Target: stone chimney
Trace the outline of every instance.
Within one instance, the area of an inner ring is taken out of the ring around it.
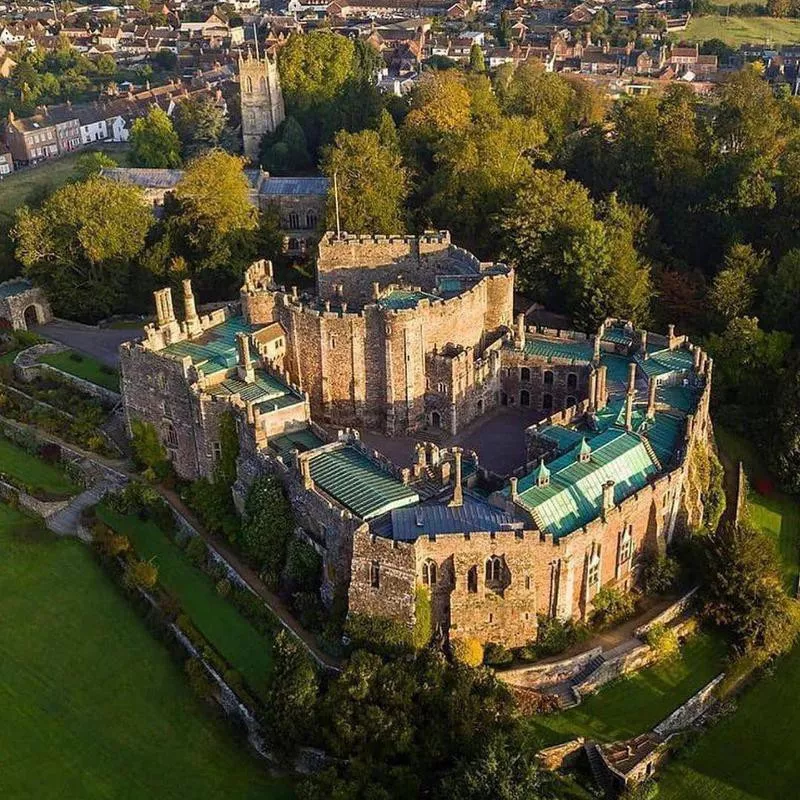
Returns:
[[[695,373],[699,372],[701,357],[702,355],[700,346],[695,345],[693,351],[693,366]]]
[[[299,460],[301,474],[303,481],[303,485],[306,490],[312,490],[314,483],[311,477],[310,462],[308,458],[301,457]]]
[[[461,448],[454,448],[455,465],[454,468],[455,472],[454,479],[455,483],[453,497],[449,505],[452,507],[461,507],[463,503],[462,472],[462,453]]]
[[[203,330],[196,309],[195,298],[192,291],[191,279],[184,279],[182,283],[184,296],[184,304],[186,319],[186,327],[187,333],[190,339],[202,334]]]
[[[593,345],[594,349],[593,354],[593,361],[599,361],[601,354],[601,334],[596,334],[594,338]]]
[[[601,511],[603,519],[605,520],[607,516],[614,507],[614,491],[615,483],[612,479],[603,484],[602,489],[602,500]]]
[[[175,322],[175,317],[173,308],[171,288],[164,288],[159,290],[154,291],[154,295],[157,327],[162,328]]]
[[[525,342],[525,315],[521,313],[516,316],[515,337],[515,346],[519,349],[524,348]]]
[[[588,392],[589,410],[592,411],[597,409],[597,395],[598,375],[596,370],[592,369],[589,376]]]
[[[632,429],[632,416],[634,396],[633,392],[629,391],[626,396],[625,415],[625,430],[630,432]]]
[[[510,494],[510,498],[512,502],[517,500],[518,494],[518,479],[515,475],[509,478]]]
[[[607,395],[607,365],[601,365],[598,370],[598,377],[595,410],[599,411],[605,408]]]
[[[250,357],[249,337],[244,333],[240,332],[236,336],[238,355],[238,377],[243,381],[250,383],[254,382],[255,378],[254,369]]]
[[[676,345],[675,326],[674,324],[668,324],[668,347],[670,350],[674,349]]]
[[[655,418],[656,406],[656,394],[657,384],[655,378],[651,377],[649,382],[648,393],[647,418],[651,420]]]
[[[372,300],[378,300],[380,296],[380,286],[379,282],[372,282]]]
[[[628,371],[627,394],[635,394],[636,367],[636,362],[630,362],[628,366]]]
[[[643,359],[646,360],[648,356],[647,355],[647,340],[648,336],[647,331],[643,329],[640,333],[640,352]]]

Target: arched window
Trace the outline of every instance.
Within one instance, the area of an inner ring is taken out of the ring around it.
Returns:
[[[433,560],[429,559],[422,564],[422,581],[424,586],[432,587],[437,581],[437,568],[436,564]]]
[[[569,408],[575,405],[577,401],[575,396],[567,396],[566,400],[565,401],[565,408]]]
[[[552,410],[553,404],[553,398],[551,394],[544,394],[542,398],[542,409],[546,411]]]
[[[318,220],[318,216],[316,211],[310,208],[306,213],[306,227],[312,230],[317,227]]]
[[[591,558],[589,562],[587,578],[588,584],[590,588],[599,587],[600,579],[600,570],[601,560],[598,551]]]
[[[530,394],[528,390],[522,390],[520,393],[520,406],[530,406]]]
[[[431,425],[437,428],[441,426],[441,416],[438,411],[434,411],[431,415]]]
[[[522,367],[520,370],[520,380],[524,382],[530,382],[531,377],[531,373],[530,368],[526,367]]]
[[[253,90],[253,85],[252,78],[248,75],[245,80],[245,89],[246,93],[252,94]]]
[[[484,404],[483,399],[478,399],[477,404],[477,412],[478,414],[482,414],[484,409]]]
[[[176,449],[178,446],[178,440],[176,432],[174,426],[171,424],[167,424],[165,429],[166,439],[166,446],[169,448]]]
[[[469,570],[467,574],[467,589],[469,593],[477,593],[478,589],[477,566],[472,566]]]
[[[502,571],[502,563],[500,558],[496,556],[492,556],[486,561],[485,568],[486,583],[493,583],[501,581]]]
[[[380,588],[380,565],[379,561],[372,561],[370,567],[370,584],[372,588]]]
[[[289,229],[295,230],[300,228],[300,216],[298,212],[293,211],[288,214],[288,225]]]
[[[627,526],[621,537],[619,552],[619,564],[625,564],[631,560],[633,549],[632,526]]]
[[[266,91],[266,79],[262,76],[259,80],[259,89],[261,93],[265,93]]]
[[[548,386],[552,386],[554,382],[554,375],[552,371],[546,370],[543,374],[543,379],[544,385]]]
[[[567,377],[567,390],[574,390],[577,386],[578,377],[576,373],[569,373]]]

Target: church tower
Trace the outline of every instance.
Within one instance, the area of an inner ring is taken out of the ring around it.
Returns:
[[[254,162],[258,161],[260,142],[264,134],[275,130],[285,118],[285,110],[277,64],[277,60],[266,56],[262,59],[256,50],[255,57],[248,52],[239,57],[239,68],[241,123],[245,157]]]

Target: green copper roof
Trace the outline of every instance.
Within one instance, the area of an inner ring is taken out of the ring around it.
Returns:
[[[661,375],[677,371],[690,370],[693,364],[693,354],[685,348],[677,348],[673,350],[663,349],[649,353],[646,360],[637,355],[636,362],[648,377]]]
[[[571,448],[581,440],[582,434],[574,429],[565,427],[560,425],[549,425],[539,430],[538,435],[546,438],[556,444],[560,453]]]
[[[255,381],[250,383],[241,380],[237,378],[230,378],[223,381],[207,390],[210,395],[225,395],[240,394],[244,401],[256,403],[256,407],[263,412],[270,409],[274,406],[280,408],[303,402],[303,398],[294,392],[280,380],[265,372],[259,370],[255,371]]]
[[[602,341],[608,342],[613,344],[628,345],[632,342],[632,338],[631,331],[622,326],[610,326],[603,332]]]
[[[415,308],[422,299],[434,300],[439,299],[434,295],[428,294],[424,292],[395,289],[385,296],[379,299],[378,303],[381,307],[391,309],[408,309]]]
[[[549,360],[556,359],[571,361],[578,363],[588,363],[592,360],[594,353],[594,347],[592,342],[567,339],[555,339],[533,336],[527,336],[525,342],[524,351],[526,355],[542,358]]]
[[[360,518],[369,519],[390,511],[419,501],[419,496],[396,478],[381,469],[357,449],[349,446],[340,449],[325,451],[311,457],[310,464],[311,476],[316,485]]]
[[[585,436],[584,436],[581,441],[578,453],[579,457],[584,459],[591,456],[592,449],[587,440]]]
[[[259,328],[251,326],[240,315],[231,318],[208,330],[201,336],[196,339],[174,343],[159,351],[160,354],[179,359],[189,356],[195,367],[204,374],[209,375],[236,366],[238,358],[237,353],[236,334],[240,332],[253,332]]]
[[[534,472],[520,479],[518,487],[519,502],[529,509],[539,528],[557,537],[563,536],[588,523],[600,514],[603,484],[610,480],[615,481],[614,494],[615,505],[646,485],[649,477],[657,472],[657,467],[640,437],[614,428],[593,437],[591,458],[587,463],[578,461],[574,449],[549,464],[551,476],[549,486],[536,487]]]
[[[628,375],[628,366],[630,359],[621,355],[603,353],[600,360],[601,364],[606,366],[607,370],[607,385],[616,384],[627,385]]]
[[[285,433],[279,436],[274,437],[269,440],[269,446],[282,455],[286,454],[293,449],[303,452],[315,449],[325,443],[309,428],[303,428],[298,430]]]
[[[645,434],[662,467],[666,468],[672,460],[684,432],[684,419],[664,412],[656,412],[655,419],[646,424]]]

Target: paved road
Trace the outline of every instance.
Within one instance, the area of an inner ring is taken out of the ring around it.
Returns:
[[[36,332],[45,337],[62,343],[95,358],[109,366],[118,367],[118,348],[121,343],[138,338],[142,335],[140,331],[128,329],[119,330],[86,325],[80,323],[58,319],[37,328]]]

